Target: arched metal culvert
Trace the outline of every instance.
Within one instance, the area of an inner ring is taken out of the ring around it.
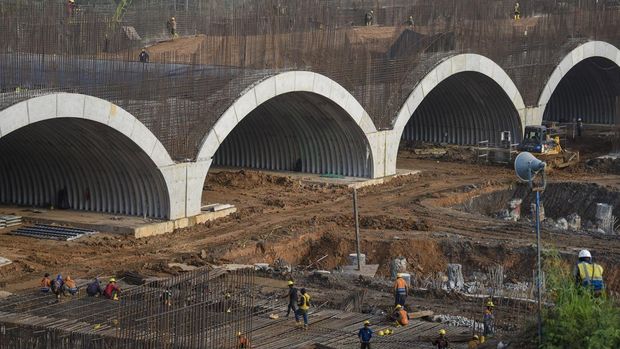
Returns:
[[[480,141],[487,140],[493,143],[499,143],[501,131],[510,131],[514,141],[518,141],[522,138],[520,117],[513,103],[504,90],[494,80],[483,74],[471,71],[457,73],[440,82],[434,89],[430,91],[415,111],[407,124],[403,133],[402,139],[409,141],[440,142],[463,145],[473,145]]]
[[[7,204],[47,207],[58,204],[60,191],[66,189],[66,201],[71,209],[131,215],[144,215],[166,219],[170,211],[167,188],[163,176],[151,158],[128,137],[108,126],[94,121],[77,118],[53,118],[27,125],[0,138],[0,202]]]
[[[553,92],[544,112],[543,119],[547,121],[571,122],[581,117],[585,123],[600,124],[612,124],[616,115],[620,96],[620,67],[614,62],[602,57],[590,57],[580,62],[570,69],[560,82]]]
[[[369,177],[373,174],[371,152],[364,133],[351,117],[337,104],[322,96],[309,92],[290,92],[275,97],[262,104],[244,118],[224,140],[214,156],[214,164],[219,165],[274,170],[293,171],[324,174],[333,174],[362,177]]]

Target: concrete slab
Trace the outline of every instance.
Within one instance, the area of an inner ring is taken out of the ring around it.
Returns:
[[[250,170],[259,172],[275,176],[286,177],[294,180],[298,180],[302,185],[323,186],[327,187],[331,186],[351,188],[359,188],[386,183],[393,179],[398,177],[418,174],[422,171],[416,170],[397,170],[396,174],[380,178],[376,178],[372,179],[368,178],[352,177],[340,176],[342,177],[323,177],[318,174],[281,171],[269,171],[265,170],[249,169]],[[239,168],[223,167],[216,167],[211,169],[209,173],[216,173],[228,171],[234,172],[239,171]]]
[[[2,257],[0,257],[0,267],[2,267],[8,265],[12,263],[12,261],[6,258]]]
[[[25,223],[57,224],[95,230],[101,232],[129,235],[139,238],[165,234],[175,230],[201,224],[225,217],[237,211],[235,207],[229,208],[215,212],[202,212],[194,216],[169,221],[131,216],[124,216],[82,211],[64,210],[53,210],[35,209],[11,206],[0,206],[0,215],[7,214],[20,215]],[[0,231],[7,234],[13,228],[5,228]]]
[[[342,274],[357,276],[373,277],[375,276],[379,266],[378,264],[367,264],[361,266],[361,270],[357,270],[357,266],[349,265],[343,266],[342,269]]]

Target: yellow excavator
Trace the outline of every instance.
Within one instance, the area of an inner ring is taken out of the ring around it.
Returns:
[[[526,126],[523,139],[516,149],[519,151],[525,151],[531,153],[540,159],[546,162],[548,167],[553,168],[564,168],[575,165],[579,162],[579,153],[563,149],[560,143],[560,135],[556,128],[544,126]]]

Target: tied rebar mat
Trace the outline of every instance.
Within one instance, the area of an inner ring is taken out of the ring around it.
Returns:
[[[33,294],[13,296],[0,303],[0,348],[72,348],[236,348],[240,331],[251,342],[252,324],[254,273],[253,269],[240,269],[232,271],[221,269],[209,270],[203,268],[181,274],[168,279],[154,281],[123,290],[119,301],[96,297],[87,297],[82,291],[75,297],[57,303],[52,295]]]

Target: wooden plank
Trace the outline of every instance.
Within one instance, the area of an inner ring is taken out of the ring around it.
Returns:
[[[409,318],[410,320],[415,319],[421,318],[434,315],[434,312],[429,310],[427,311],[421,311],[408,313]]]

